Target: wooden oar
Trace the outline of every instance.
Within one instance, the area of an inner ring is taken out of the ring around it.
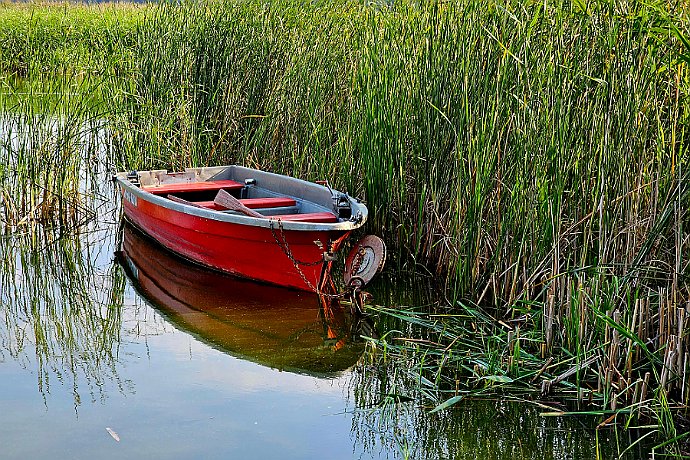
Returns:
[[[199,205],[199,204],[192,202],[176,196],[174,195],[168,194],[167,197],[170,200],[175,202],[192,206],[200,208],[204,208],[205,207]]]
[[[247,207],[243,204],[236,198],[231,195],[227,192],[221,188],[214,199],[214,203],[218,205],[222,206],[228,209],[240,212],[246,215],[251,217],[264,218],[265,216]]]

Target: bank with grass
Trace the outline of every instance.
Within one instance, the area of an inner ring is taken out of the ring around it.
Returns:
[[[685,5],[623,1],[593,3],[463,2],[453,3],[265,2],[163,4],[141,9],[123,9],[125,28],[113,27],[112,53],[101,41],[86,52],[105,67],[103,110],[114,136],[113,162],[121,169],[178,168],[211,164],[239,163],[312,179],[322,179],[365,199],[371,211],[370,231],[382,234],[396,253],[394,269],[430,272],[444,290],[445,303],[437,310],[394,311],[373,305],[370,309],[419,327],[389,332],[373,344],[418,381],[421,398],[443,408],[461,405],[463,398],[498,393],[554,406],[546,412],[585,412],[600,417],[602,426],[647,426],[670,453],[681,454],[688,403],[688,340],[690,188],[687,147],[690,46]],[[60,69],[66,66],[56,57],[41,57]]]

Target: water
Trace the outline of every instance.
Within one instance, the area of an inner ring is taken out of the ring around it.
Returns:
[[[121,227],[119,202],[105,165],[85,158],[80,186],[80,218],[50,226],[28,219],[23,226],[0,233],[0,452],[1,458],[176,458],[339,459],[362,458],[502,458],[549,459],[594,458],[596,441],[591,420],[544,418],[533,405],[490,400],[464,402],[451,411],[432,414],[414,398],[394,402],[389,395],[415,394],[394,369],[384,367],[358,335],[375,333],[370,323],[359,321],[309,295],[237,280],[192,266],[169,254],[129,227]],[[617,450],[612,432],[601,432],[599,442],[605,458]],[[374,289],[382,292],[410,292],[389,284]],[[410,301],[392,296],[386,302]]]

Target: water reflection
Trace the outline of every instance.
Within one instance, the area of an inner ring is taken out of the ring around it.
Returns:
[[[449,410],[431,413],[433,406],[420,393],[418,380],[404,369],[386,365],[380,360],[376,360],[373,365],[361,361],[353,371],[350,383],[351,410],[353,415],[351,435],[356,447],[364,452],[363,458],[406,458],[431,460],[454,459],[491,459],[558,460],[608,458],[630,459],[645,458],[649,455],[649,443],[635,443],[641,433],[632,430],[595,429],[599,420],[595,417],[546,417],[540,414],[546,410],[529,401],[512,401],[504,399],[485,399],[469,398],[462,401]]]
[[[113,264],[98,262],[103,255],[91,239],[99,239],[99,233],[93,228],[75,231],[68,235],[57,230],[38,226],[26,227],[23,233],[4,237],[0,246],[0,316],[2,323],[0,330],[0,359],[11,358],[27,369],[35,370],[39,392],[45,397],[54,383],[71,387],[75,407],[81,405],[81,399],[87,395],[93,400],[104,399],[107,388],[114,386],[125,392],[129,383],[120,379],[117,368],[117,356],[122,318],[122,295],[126,280]]]
[[[319,303],[314,295],[293,291],[241,280],[194,265],[170,253],[126,223],[123,227],[122,250],[118,256],[140,294],[177,327],[194,335],[199,339],[223,351],[263,365],[283,370],[314,375],[328,376],[344,370],[356,363],[363,350],[363,344],[353,340],[353,320],[340,308],[327,302]]]

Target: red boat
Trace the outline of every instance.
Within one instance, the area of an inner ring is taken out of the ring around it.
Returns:
[[[330,269],[330,256],[336,253],[351,231],[362,226],[367,219],[367,209],[361,202],[329,187],[286,176],[239,166],[189,168],[180,174],[159,170],[118,173],[114,178],[121,189],[125,219],[173,252],[201,265],[245,278],[308,291],[321,291],[320,283]]]

